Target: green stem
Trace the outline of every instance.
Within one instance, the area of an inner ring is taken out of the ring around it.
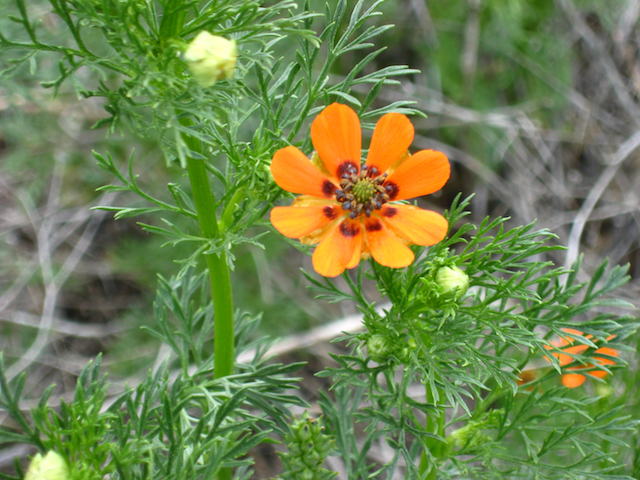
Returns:
[[[214,378],[221,378],[232,374],[234,370],[234,346],[235,342],[232,293],[229,268],[227,262],[226,252],[222,251],[216,254],[204,255],[209,274],[214,311]],[[211,240],[214,245],[220,238],[215,199],[211,190],[205,162],[188,157],[187,162],[187,169],[202,237]],[[161,27],[162,38],[167,39],[179,36],[185,21],[186,11],[183,7],[185,0],[168,0],[165,4],[165,9]],[[185,134],[183,138],[190,150],[202,153],[202,147],[199,141],[193,137]],[[232,468],[221,468],[217,475],[217,480],[231,480],[233,476]],[[191,120],[184,118],[179,121],[185,126],[191,125]]]
[[[224,251],[217,254],[204,255],[209,274],[214,311],[214,378],[221,378],[232,374],[234,369],[234,339],[233,304],[229,268],[226,255]],[[204,161],[188,157],[187,162],[187,169],[202,237],[216,241],[219,237],[219,230],[215,200],[210,187],[207,170]],[[183,134],[184,140],[192,151],[201,152],[201,144],[194,138]],[[221,468],[217,475],[217,480],[232,480],[233,472],[232,468]],[[189,122],[185,119],[184,124]]]
[[[221,378],[232,374],[234,369],[234,331],[232,294],[229,269],[225,251],[216,254],[204,255],[209,273],[214,310],[214,378]],[[187,167],[202,237],[214,240],[219,239],[219,231],[214,197],[211,191],[204,161],[187,158]],[[217,480],[231,480],[233,476],[232,468],[223,468],[218,472]],[[192,144],[196,141],[190,137],[187,142]]]
[[[220,378],[232,374],[234,366],[234,331],[232,294],[229,270],[225,251],[217,254],[204,255],[209,272],[214,308],[214,378]],[[215,200],[211,192],[206,168],[203,161],[187,158],[187,167],[202,236],[208,239],[215,240],[219,238],[219,231],[215,208]]]
[[[430,387],[426,384],[425,388],[427,402],[432,396],[437,412],[437,417],[427,416],[425,428],[427,432],[432,433],[444,438],[445,428],[445,411],[442,405],[443,396],[443,392],[441,388],[436,388],[438,400],[437,401],[431,391]],[[427,448],[436,460],[440,458],[445,454],[446,446],[441,440],[429,437],[425,441]],[[420,459],[419,470],[421,479],[429,468],[429,460],[426,451],[423,451]],[[432,465],[427,476],[423,478],[427,480],[435,480],[437,477],[437,465]]]
[[[426,449],[422,452],[419,467],[420,478],[424,478],[427,480],[436,480],[438,471],[437,468],[437,460],[447,456],[447,445],[441,440],[430,437],[425,439]],[[445,422],[444,393],[442,388],[436,387],[434,392],[430,387],[430,383],[425,384],[426,402],[432,400],[436,410],[436,416],[427,416],[425,427],[426,431],[437,435],[443,439],[445,438]],[[421,338],[427,350],[432,342],[431,338],[426,333],[422,333]],[[430,452],[435,461],[430,467],[430,463],[426,450]],[[438,377],[435,381],[439,381]],[[424,476],[429,471],[425,478]]]

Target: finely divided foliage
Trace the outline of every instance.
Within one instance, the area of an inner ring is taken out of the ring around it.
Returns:
[[[383,87],[398,84],[396,77],[417,72],[402,65],[376,69],[373,62],[383,49],[372,42],[391,26],[379,26],[381,1],[329,2],[318,14],[310,2],[239,0],[48,0],[46,16],[56,18],[56,34],[43,27],[43,7],[13,0],[10,26],[0,23],[0,65],[7,80],[27,66],[55,94],[70,84],[80,98],[100,97],[108,115],[93,126],[110,136],[125,130],[157,140],[176,179],[164,190],[149,191],[139,177],[134,151],[124,160],[108,152],[94,152],[99,167],[113,175],[116,183],[99,190],[125,193],[142,203],[103,208],[122,218],[146,215],[140,228],[166,238],[168,245],[194,245],[171,278],[159,277],[153,312],[155,326],[147,330],[172,352],[165,362],[150,369],[146,379],[130,379],[129,385],[108,385],[99,357],[79,374],[73,399],[50,401],[54,386],[48,387],[30,410],[22,393],[28,371],[10,378],[0,353],[0,408],[8,420],[0,425],[0,443],[59,453],[68,462],[71,479],[249,479],[256,447],[280,441],[287,479],[332,478],[337,474],[321,465],[329,454],[348,480],[466,478],[631,479],[624,465],[638,420],[617,408],[603,409],[613,392],[607,384],[625,364],[625,341],[637,329],[636,318],[618,312],[631,306],[610,296],[628,280],[627,267],[600,265],[589,281],[578,280],[579,262],[567,271],[546,260],[558,247],[553,234],[532,224],[513,228],[506,218],[485,219],[478,225],[464,222],[470,202],[459,194],[442,219],[437,240],[411,243],[411,262],[342,261],[336,280],[304,274],[320,300],[353,302],[362,312],[365,331],[341,337],[351,353],[333,356],[336,365],[318,374],[333,381],[318,403],[325,418],[293,420],[291,409],[309,407],[296,391],[298,363],[285,365],[264,359],[271,342],[255,333],[260,318],[232,307],[229,277],[240,244],[263,249],[259,238],[270,231],[265,216],[286,193],[270,169],[280,151],[295,152],[301,167],[323,146],[313,141],[312,121],[334,102],[370,131],[380,118],[408,122],[404,115],[420,114],[405,100],[381,106],[375,99]],[[207,88],[199,87],[180,54],[201,30],[236,41],[238,57],[235,74]],[[569,328],[584,333],[573,339],[584,346],[562,363],[556,342]],[[341,194],[331,191],[343,216],[367,213],[344,205],[345,191],[362,180],[359,171],[348,172]],[[592,375],[595,352],[606,344],[621,354],[602,366],[607,375]],[[590,390],[569,389],[561,385],[562,374],[579,366]],[[451,290],[438,282],[440,269],[456,269],[465,288]],[[0,473],[0,479],[23,479],[23,463],[16,457],[14,470]],[[343,77],[334,74],[338,62],[354,64]],[[38,69],[57,60],[55,79]],[[416,211],[404,201],[390,208]],[[358,193],[371,206],[379,198]],[[371,298],[388,300],[382,311]],[[377,144],[369,153],[374,157],[385,145]],[[179,181],[186,173],[190,188]]]
[[[471,471],[482,478],[537,478],[581,478],[590,471],[594,478],[629,478],[623,475],[605,475],[603,470],[615,472],[595,439],[606,436],[619,445],[616,435],[635,430],[638,421],[612,412],[587,413],[586,407],[598,401],[597,397],[568,398],[568,388],[557,388],[559,375],[551,364],[541,370],[535,384],[546,386],[529,390],[518,386],[519,373],[529,362],[544,355],[547,338],[564,327],[578,324],[603,341],[610,333],[625,338],[636,329],[635,318],[593,311],[602,306],[625,303],[608,299],[605,295],[626,279],[626,268],[617,267],[603,280],[606,264],[602,264],[589,283],[576,283],[575,273],[552,268],[549,263],[531,261],[532,257],[559,248],[548,244],[553,235],[546,231],[534,230],[534,225],[504,230],[506,219],[500,218],[474,226],[466,223],[457,232],[434,247],[402,274],[375,266],[370,274],[393,305],[382,315],[358,294],[359,286],[353,283],[351,299],[359,303],[368,332],[344,337],[356,346],[355,355],[333,357],[341,366],[323,373],[334,377],[339,389],[359,385],[360,395],[339,397],[344,404],[329,415],[336,430],[353,429],[353,422],[367,422],[367,442],[372,443],[383,435],[397,448],[397,455],[409,459],[415,458],[416,442],[428,446],[443,445],[450,460],[438,474],[446,478],[457,478]],[[462,303],[440,292],[433,279],[439,266],[457,264],[471,274],[470,291]],[[384,335],[390,344],[385,362],[375,363],[360,349],[372,334]],[[421,418],[439,415],[437,405],[446,406],[446,422],[437,433],[446,443],[423,430]],[[450,225],[456,225],[466,214],[467,201],[455,201],[449,215]],[[371,467],[357,455],[352,459],[353,478],[364,478]],[[325,298],[338,300],[345,295],[316,280],[315,287]],[[426,386],[427,399],[409,396],[410,386],[417,380]],[[455,433],[465,425],[477,425],[465,442],[455,441]],[[567,465],[564,455],[575,450],[581,453],[575,465]],[[382,470],[394,472],[397,457]],[[415,463],[406,462],[410,471]],[[576,361],[586,363],[579,354]]]

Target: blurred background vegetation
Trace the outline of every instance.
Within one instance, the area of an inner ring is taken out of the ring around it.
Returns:
[[[640,0],[387,0],[377,23],[396,25],[379,37],[375,48],[388,47],[375,61],[375,68],[400,63],[420,71],[381,91],[376,106],[410,98],[428,117],[412,119],[417,129],[413,149],[432,148],[446,152],[452,162],[453,176],[442,192],[422,200],[423,205],[443,212],[457,193],[474,194],[471,220],[479,221],[486,216],[509,215],[513,225],[538,220],[538,227],[551,229],[569,249],[556,253],[555,264],[568,266],[583,253],[583,280],[607,256],[611,266],[630,263],[632,280],[619,295],[638,306],[640,289],[640,156],[636,148],[640,145]],[[43,380],[57,382],[56,395],[68,395],[82,366],[102,351],[114,385],[141,377],[166,354],[140,327],[153,325],[152,307],[158,273],[168,277],[180,267],[173,260],[189,256],[189,246],[162,247],[162,239],[142,231],[134,219],[115,220],[90,206],[138,202],[137,198],[95,193],[97,188],[113,179],[97,167],[91,151],[109,152],[117,162],[124,163],[134,147],[142,186],[158,197],[166,196],[166,182],[186,184],[181,169],[167,165],[155,138],[135,138],[125,129],[106,136],[106,128],[91,129],[106,114],[98,98],[80,99],[78,84],[63,83],[53,98],[53,90],[41,85],[58,77],[56,56],[38,55],[29,66],[12,69],[13,51],[0,52],[0,68],[7,69],[0,81],[0,344],[8,364],[22,358],[30,368],[27,388],[36,391]],[[263,236],[266,250],[240,246],[233,278],[236,308],[255,314],[264,312],[259,334],[290,338],[288,354],[311,361],[309,372],[317,371],[327,359],[326,351],[340,347],[317,343],[297,352],[306,331],[358,312],[350,304],[330,305],[315,299],[299,269],[310,271],[310,259],[296,251],[278,234]],[[605,400],[592,406],[599,409],[625,404],[637,419],[640,414],[640,376],[636,353],[622,353],[631,368],[616,371]],[[29,2],[43,33],[61,44],[68,33],[43,0]],[[370,51],[354,51],[345,56],[332,73],[335,83]],[[640,440],[637,435],[625,439],[635,445],[627,460],[630,475],[640,479]],[[0,30],[6,34],[21,29],[4,14],[0,18]],[[0,452],[0,468],[21,452],[10,449]],[[16,12],[12,0],[0,0],[0,12]],[[308,377],[307,394],[313,399],[319,380]],[[276,46],[282,56],[292,55],[292,46],[282,43]],[[85,81],[97,81],[88,70],[80,69]],[[324,12],[324,2],[310,2],[317,12]],[[351,92],[362,99],[367,90]],[[582,387],[595,394],[594,384]],[[315,25],[320,29],[324,18],[318,17]]]

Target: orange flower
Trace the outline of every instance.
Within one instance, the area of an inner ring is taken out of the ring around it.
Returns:
[[[361,127],[356,113],[348,106],[334,103],[324,109],[313,122],[311,128],[311,139],[317,153],[311,162],[297,147],[289,146],[276,151],[270,168],[275,182],[285,190],[302,195],[296,198],[291,207],[275,207],[271,213],[271,222],[278,231],[289,238],[298,238],[304,244],[319,244],[312,257],[314,269],[323,276],[335,277],[348,268],[355,268],[361,259],[372,257],[380,264],[394,268],[406,267],[414,261],[414,255],[407,245],[415,244],[425,246],[436,244],[444,238],[448,229],[448,223],[441,214],[408,205],[388,203],[429,194],[441,189],[450,176],[450,167],[444,153],[423,149],[412,156],[407,152],[414,138],[414,128],[405,115],[394,113],[385,114],[376,124],[365,165],[361,167]]]
[[[553,352],[552,355],[559,360],[559,365],[563,367],[575,361],[570,354],[577,355],[583,354],[589,347],[583,344],[562,348],[568,345],[572,345],[576,340],[571,337],[560,337],[559,341],[551,342],[553,346],[561,349],[565,353]],[[574,388],[583,384],[585,380],[585,376],[578,373],[567,373],[562,376],[562,384],[570,388]],[[614,365],[615,361],[609,358],[595,357],[596,365],[590,364],[583,366],[571,367],[565,370],[572,371],[590,369],[602,365]],[[606,347],[600,347],[593,354],[603,354],[612,357],[618,357],[618,351],[612,348]],[[589,372],[589,375],[599,378],[603,378],[608,374],[605,370],[597,369]],[[574,329],[564,328],[563,331],[574,336],[584,336],[583,332]],[[607,338],[607,342],[616,336],[612,335]],[[593,335],[588,335],[583,338],[592,339]],[[552,346],[544,346],[548,350],[552,349]]]

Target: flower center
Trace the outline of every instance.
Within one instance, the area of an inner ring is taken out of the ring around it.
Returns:
[[[353,219],[364,213],[368,218],[372,211],[381,209],[382,205],[390,200],[389,193],[393,188],[389,186],[382,185],[386,179],[387,174],[378,175],[378,170],[374,167],[369,170],[365,164],[358,175],[356,167],[350,166],[340,179],[340,189],[335,191],[336,199],[342,203],[343,210],[350,210],[350,217]]]
[[[356,200],[360,203],[364,203],[371,199],[376,191],[375,187],[371,180],[367,178],[363,178],[365,179],[358,180],[353,187],[352,192]]]

